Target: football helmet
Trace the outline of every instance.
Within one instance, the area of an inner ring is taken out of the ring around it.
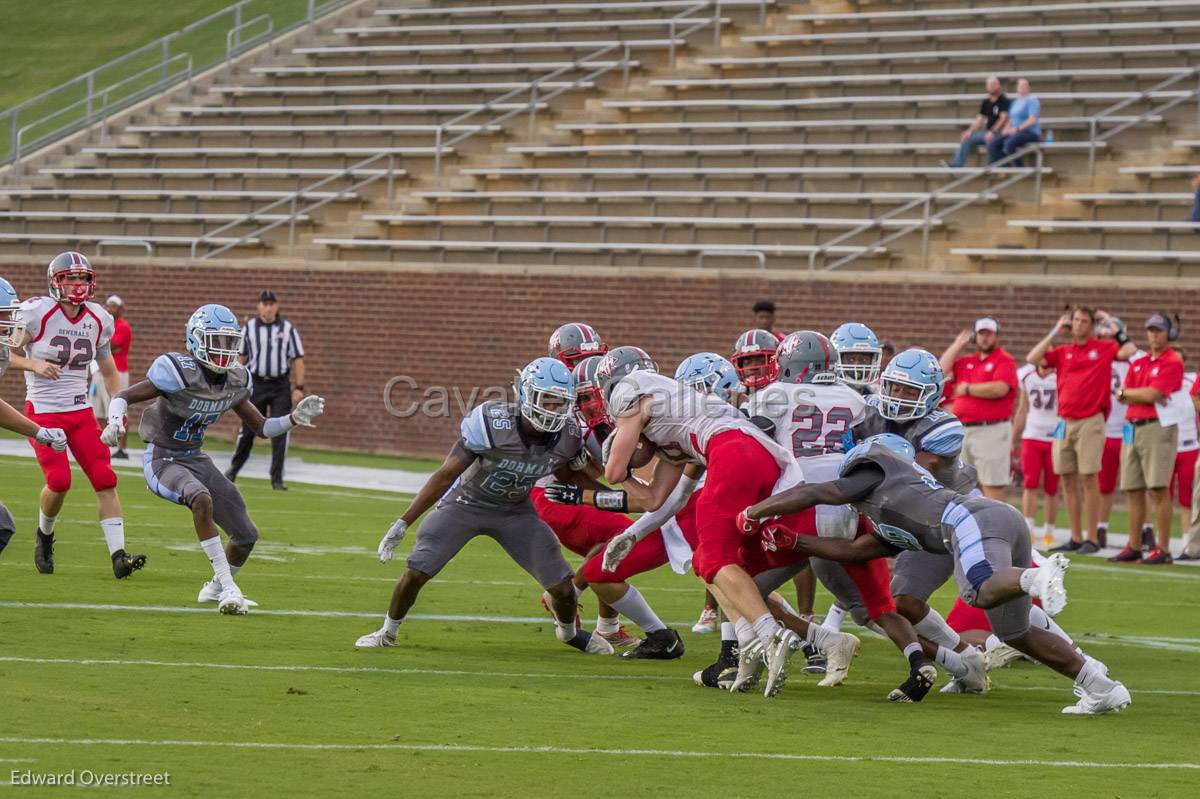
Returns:
[[[94,297],[96,278],[95,271],[86,257],[79,252],[67,251],[55,256],[48,265],[47,274],[49,296],[58,301],[79,305]]]
[[[737,339],[730,359],[733,364],[742,383],[750,390],[757,390],[775,381],[776,377],[774,357],[779,341],[773,333],[763,329],[752,329],[744,332]]]
[[[895,421],[906,421],[924,417],[934,410],[942,396],[944,388],[944,374],[937,358],[927,351],[919,348],[911,348],[897,354],[881,372],[881,392],[871,399],[883,417]]]
[[[518,407],[522,416],[538,430],[549,433],[555,433],[562,430],[572,415],[576,396],[574,378],[565,363],[549,357],[540,357],[531,362],[521,370],[514,384]]]
[[[839,359],[837,350],[823,334],[813,331],[797,331],[788,335],[780,342],[775,355],[777,378],[781,382],[792,383],[833,384],[837,379],[836,371]]]
[[[874,382],[878,379],[882,361],[882,349],[879,341],[871,329],[862,323],[848,322],[838,327],[829,338],[839,355],[839,362],[835,369],[838,377],[848,384],[861,389]]]
[[[916,454],[915,447],[906,439],[899,435],[892,433],[884,433],[871,436],[858,443],[845,454],[839,473],[844,476],[845,472],[845,467],[859,456],[866,452],[875,444],[880,444],[904,459],[911,461],[915,460]]]
[[[603,356],[596,369],[595,375],[601,396],[607,406],[613,388],[620,379],[636,371],[643,370],[659,373],[658,366],[645,350],[634,346],[622,346],[611,350]]]
[[[742,393],[744,389],[731,362],[718,354],[710,352],[701,352],[690,356],[682,361],[677,368],[674,376],[677,381],[704,393],[711,393],[728,403],[733,404],[737,394]]]
[[[186,331],[186,343],[188,351],[197,361],[215,373],[226,373],[235,367],[242,348],[244,332],[234,313],[226,307],[218,304],[207,304],[196,310],[188,321]]]
[[[581,359],[595,355],[603,355],[608,352],[608,348],[599,335],[591,326],[581,323],[570,323],[559,326],[550,337],[548,351],[549,357],[562,361],[572,370]]]
[[[597,355],[587,357],[577,362],[571,373],[575,381],[576,401],[576,410],[590,430],[604,424],[611,424],[605,406],[596,377],[596,372],[602,360],[602,356]]]
[[[7,280],[0,278],[0,346],[20,347],[25,329],[17,320],[16,313],[19,307],[19,296]]]

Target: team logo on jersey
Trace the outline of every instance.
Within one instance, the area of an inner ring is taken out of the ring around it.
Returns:
[[[1094,361],[1098,359],[1098,352],[1095,350],[1089,350],[1088,355],[1089,359]]]
[[[876,534],[890,544],[901,549],[913,551],[917,551],[921,550],[921,546],[915,536],[903,529],[889,524],[878,524]]]

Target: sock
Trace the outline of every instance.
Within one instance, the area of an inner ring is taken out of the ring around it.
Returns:
[[[1054,634],[1074,646],[1074,642],[1070,637],[1041,607],[1035,605],[1030,608],[1029,618],[1031,624]]]
[[[611,606],[627,617],[648,634],[660,630],[666,629],[666,626],[653,611],[635,586],[629,586],[627,592],[618,600],[612,603]]]
[[[1048,536],[1052,535],[1055,529],[1053,523],[1048,522],[1044,524],[1043,529],[1044,535]]]
[[[933,643],[952,649],[956,648],[961,641],[959,634],[947,625],[943,617],[937,611],[930,608],[926,616],[917,623],[914,627],[917,633]]]
[[[577,601],[582,594],[586,590],[587,586],[582,587],[582,588],[572,583],[572,586],[574,590]]]
[[[241,569],[242,569],[244,565],[238,565],[230,564],[229,567],[231,576],[236,576]]]
[[[123,519],[119,517],[112,517],[114,518],[102,519],[100,523],[110,555],[124,549],[125,540]]]
[[[1143,523],[1142,528],[1141,527],[1142,533],[1153,532],[1153,525],[1150,523]]]
[[[739,619],[733,623],[734,633],[737,637],[738,646],[743,647],[750,646],[754,641],[754,629],[746,619]]]
[[[726,621],[721,622],[720,632],[722,642],[729,641],[736,641],[738,637],[733,623]]]
[[[960,654],[944,646],[939,646],[935,659],[937,663],[941,665],[949,672],[956,677],[964,677],[967,673],[967,669],[962,659]]]
[[[753,622],[752,627],[756,636],[765,643],[768,643],[780,627],[778,623],[770,613],[766,612]]]
[[[903,654],[910,663],[910,665],[914,667],[925,658],[921,644],[917,642],[913,642],[903,649]]]
[[[230,587],[235,585],[219,534],[209,539],[201,540],[200,544],[204,552],[210,561],[217,582],[224,587]]]
[[[383,629],[388,636],[395,637],[399,627],[403,620],[403,618],[399,619],[392,619],[389,614],[385,614],[385,619]]]
[[[846,615],[847,611],[836,604],[829,608],[821,625],[827,629],[835,632],[840,631]]]
[[[608,618],[598,615],[595,632],[603,634],[609,634],[616,633],[619,629],[619,617]]]
[[[1108,519],[1104,521],[1099,522],[1097,526],[1097,532],[1107,532],[1109,525]]]
[[[1023,592],[1031,596],[1036,596],[1032,591],[1033,584],[1038,574],[1038,570],[1034,568],[1024,569],[1019,578],[1019,586]]]
[[[561,641],[565,643],[571,643],[575,637],[577,630],[573,621],[565,623],[555,618],[554,622],[556,637]]]
[[[1090,692],[1104,692],[1112,688],[1117,683],[1107,676],[1107,668],[1099,661],[1085,654],[1084,658],[1085,662],[1075,680],[1076,685]]]
[[[52,517],[47,516],[39,510],[39,529],[46,535],[52,535],[55,527],[57,516]]]
[[[810,624],[806,636],[806,640],[819,650],[825,652],[837,644],[841,634],[837,632],[816,624]]]
[[[1031,533],[1035,531],[1036,525],[1035,518],[1031,516],[1026,516],[1025,519],[1027,525]]]

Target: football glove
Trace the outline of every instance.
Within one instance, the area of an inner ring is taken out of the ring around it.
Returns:
[[[614,572],[628,555],[638,540],[636,534],[626,531],[610,539],[604,551],[603,562],[603,570],[607,572]]]
[[[582,489],[578,486],[574,484],[556,482],[546,486],[544,490],[546,498],[552,502],[563,505],[580,505],[582,502]]]
[[[67,437],[64,431],[59,428],[39,428],[35,435],[35,439],[38,443],[52,448],[57,452],[63,452],[67,445]]]
[[[325,403],[324,398],[314,395],[303,397],[291,413],[293,421],[299,426],[312,427],[312,420],[324,413]]]
[[[396,520],[391,526],[380,542],[377,551],[378,556],[381,563],[388,563],[394,556],[394,551],[396,547],[405,537],[407,530],[407,524],[402,518]]]
[[[100,436],[100,441],[107,446],[112,447],[117,446],[121,438],[126,432],[125,426],[119,422],[109,421]]]
[[[778,522],[769,522],[761,528],[762,544],[763,550],[769,552],[794,549],[799,535],[789,527]]]
[[[749,509],[748,507],[738,513],[735,523],[739,532],[746,536],[756,535],[759,531],[763,521],[748,518],[746,514]]]

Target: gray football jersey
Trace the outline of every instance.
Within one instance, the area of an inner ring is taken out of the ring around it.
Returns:
[[[883,469],[885,479],[866,496],[850,504],[869,517],[878,527],[877,536],[900,549],[919,550],[943,554],[949,553],[948,541],[954,532],[943,525],[942,518],[951,502],[963,499],[959,493],[941,485],[932,474],[913,461],[902,458],[881,444],[875,444],[864,452],[856,454],[842,465],[842,475],[850,474],[857,464],[872,463]]]
[[[869,401],[863,420],[852,428],[853,441],[861,441],[871,436],[884,433],[894,433],[900,435],[910,442],[918,452],[927,452],[940,456],[953,458],[952,464],[935,469],[932,474],[940,483],[961,493],[968,493],[977,487],[978,482],[976,470],[962,461],[960,457],[964,432],[962,424],[954,414],[941,409],[936,409],[926,416],[914,420],[898,422],[883,418],[875,404]]]
[[[10,347],[0,344],[0,377],[3,377],[10,364]]]
[[[469,505],[497,508],[518,506],[529,501],[529,494],[538,480],[565,465],[582,469],[587,458],[580,429],[574,420],[569,420],[564,428],[543,443],[525,438],[520,431],[520,411],[514,403],[488,401],[476,407],[463,421],[460,429],[462,446],[477,456],[447,494],[445,499]]]
[[[240,363],[225,374],[222,381],[210,383],[208,376],[191,355],[179,353],[168,353],[158,357],[147,371],[147,378],[163,393],[142,415],[139,430],[143,439],[157,447],[178,450],[194,449],[201,446],[206,428],[217,421],[224,413],[250,396],[251,380],[248,371]]]

